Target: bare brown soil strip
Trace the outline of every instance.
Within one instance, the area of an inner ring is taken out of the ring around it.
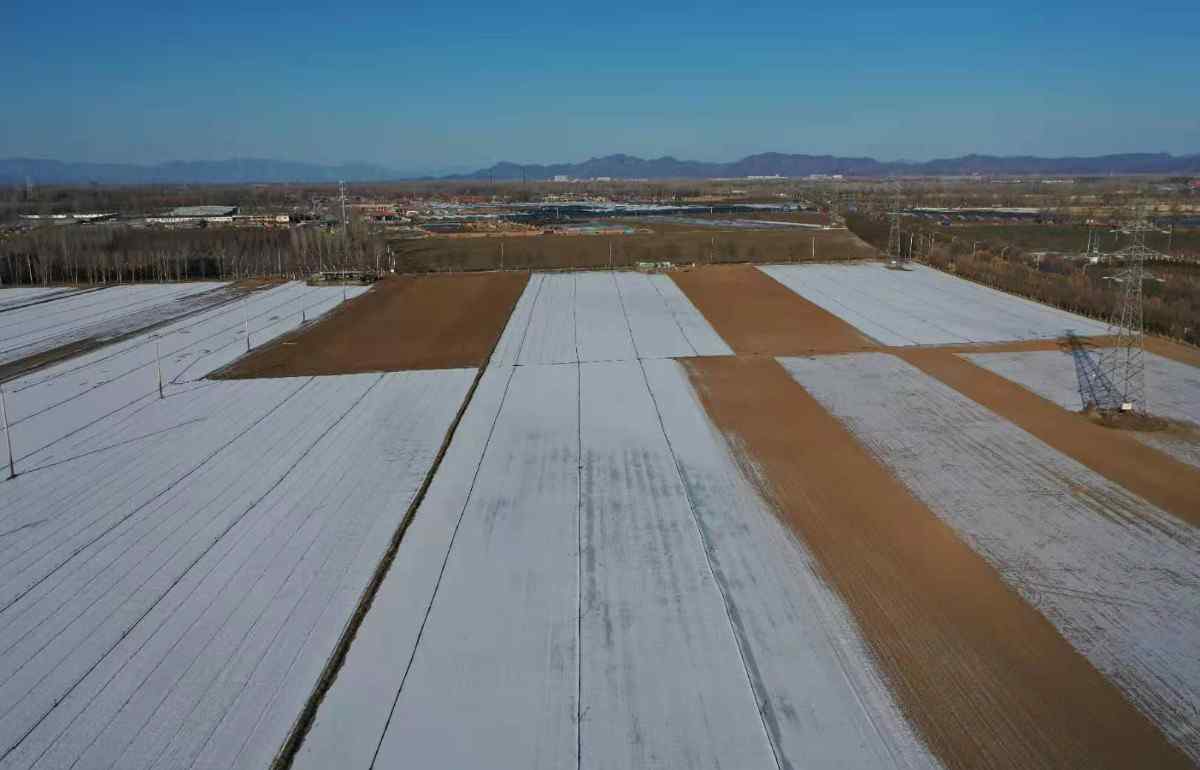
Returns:
[[[1071,412],[1008,380],[946,350],[934,349],[892,349],[891,352],[1030,433],[1052,447],[1119,485],[1185,521],[1200,527],[1200,469],[1179,461],[1137,440],[1134,436],[1096,424],[1084,415]]]
[[[366,372],[475,367],[485,363],[529,277],[527,272],[487,273],[393,277],[380,280],[371,290],[340,306],[326,317],[248,355],[217,375],[218,379],[326,375]]]
[[[85,353],[98,348],[103,344],[95,338],[86,338],[33,355],[0,365],[0,384],[51,365]],[[140,334],[144,330],[138,330],[135,334]]]
[[[972,343],[966,344],[927,346],[940,350],[957,353],[1000,353],[1062,350],[1069,343],[1065,339],[1056,340],[1031,340],[988,343]],[[1200,350],[1165,338],[1146,336],[1145,347],[1147,351],[1185,364],[1200,367]],[[1111,346],[1114,338],[1106,336],[1093,336],[1075,339],[1090,347],[1101,348]],[[907,347],[896,350],[910,350],[915,348]]]
[[[715,329],[738,354],[801,355],[875,349],[878,344],[841,319],[797,294],[753,266],[740,264],[702,267],[686,271],[672,272],[670,276]]]
[[[1200,349],[1166,339],[1147,336],[1145,340],[1145,346],[1147,351],[1175,361],[1193,366],[1200,367]]]
[[[901,706],[942,761],[950,768],[1186,768],[1192,764],[1035,610],[1004,584],[1000,576],[866,451],[848,431],[772,359],[736,357],[693,359],[688,364],[693,382],[712,418],[761,472],[779,510],[812,550],[829,580],[851,608]]]

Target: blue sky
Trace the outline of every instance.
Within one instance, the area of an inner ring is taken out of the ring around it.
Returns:
[[[1137,151],[1200,152],[1200,2],[1142,7],[1053,1],[964,8],[948,4],[906,8],[869,0],[858,4],[613,2],[575,7],[528,3],[359,3],[221,4],[5,2],[0,49],[0,155],[105,162],[151,162],[254,156],[329,163],[361,159],[419,173],[477,168],[502,159],[525,163],[575,161],[610,152],[726,161],[762,150],[921,159],[973,153],[1057,155]]]

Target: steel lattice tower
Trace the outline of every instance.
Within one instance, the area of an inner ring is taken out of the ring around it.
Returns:
[[[888,239],[887,254],[890,266],[898,267],[903,265],[907,260],[903,253],[902,235],[900,225],[900,189],[898,184],[894,192],[894,196],[890,218],[890,227]]]
[[[1146,277],[1145,266],[1146,259],[1157,254],[1145,246],[1146,232],[1155,229],[1149,222],[1141,221],[1122,229],[1132,239],[1128,246],[1110,255],[1114,261],[1118,260],[1124,265],[1121,270],[1108,278],[1117,284],[1117,300],[1108,326],[1112,345],[1101,352],[1100,369],[1111,390],[1113,403],[1098,405],[1109,410],[1146,412],[1143,319],[1143,283]]]

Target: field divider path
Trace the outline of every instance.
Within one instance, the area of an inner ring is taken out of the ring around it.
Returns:
[[[910,350],[892,350],[893,354],[1028,432],[1057,450],[1162,509],[1195,526],[1200,526],[1200,469],[1180,461],[1120,431],[1097,425],[959,355],[935,348]]]

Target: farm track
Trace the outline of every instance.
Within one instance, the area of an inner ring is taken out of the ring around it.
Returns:
[[[793,524],[857,619],[907,716],[914,721],[936,754],[950,767],[1191,767],[1191,763],[1034,609],[1004,583],[996,571],[898,481],[815,399],[775,361],[746,358],[712,358],[689,361],[689,372],[710,416],[748,456],[748,462],[762,470],[768,490],[783,516]]]

